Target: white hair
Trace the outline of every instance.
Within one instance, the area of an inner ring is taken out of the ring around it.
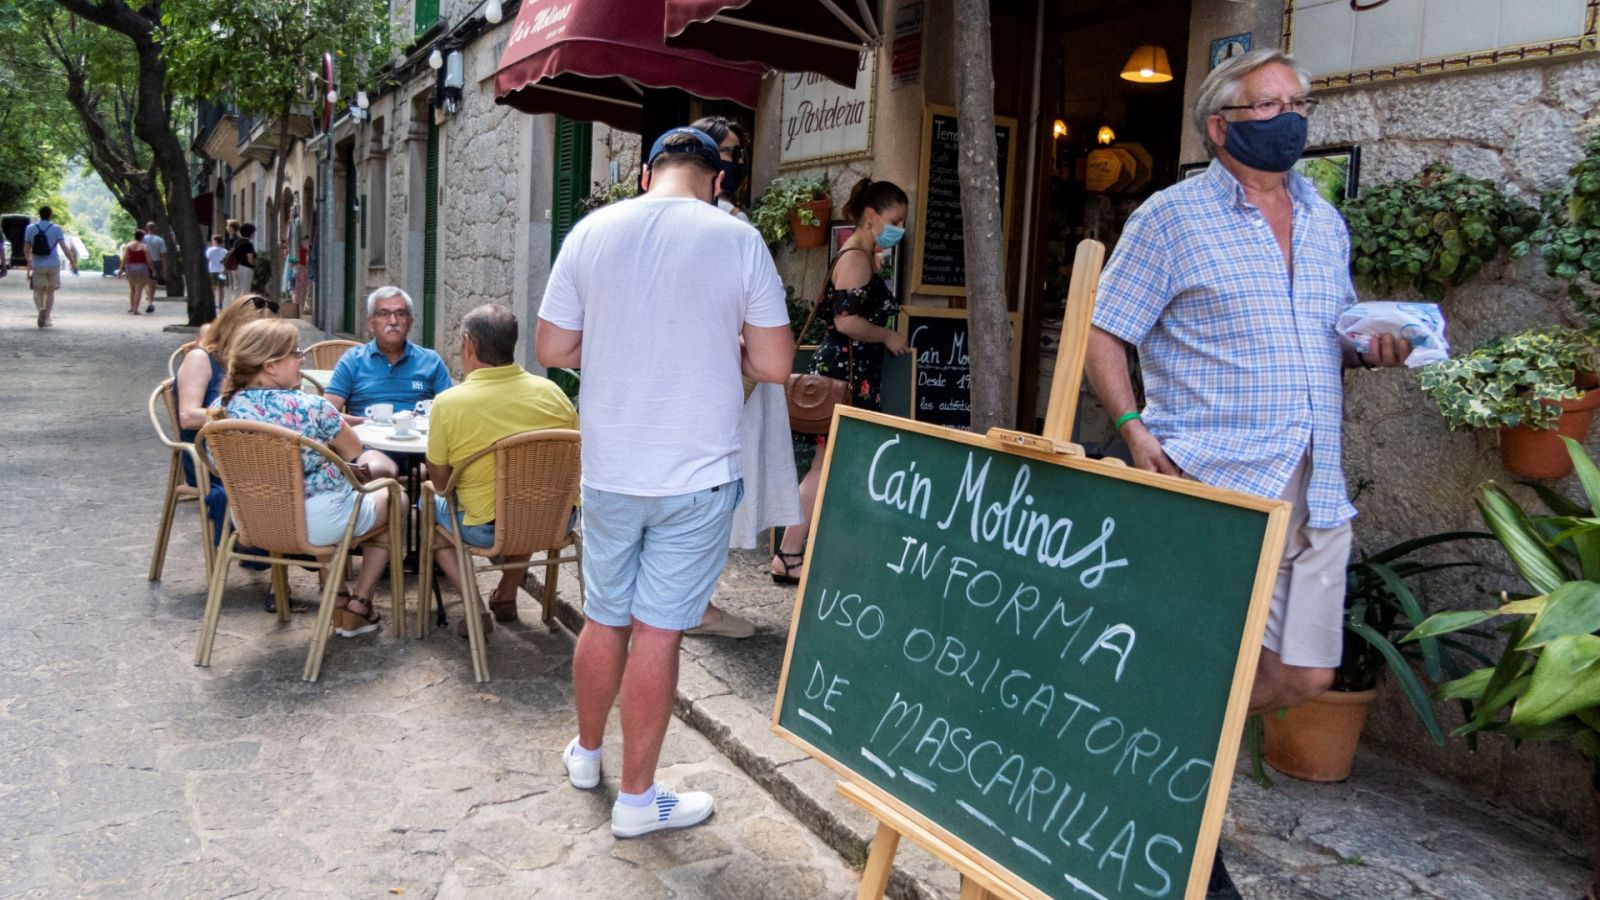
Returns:
[[[414,316],[414,305],[411,297],[403,290],[395,286],[383,286],[370,293],[366,299],[366,310],[369,317],[374,316],[376,303],[380,300],[395,296],[402,298],[405,302],[408,314]]]
[[[1193,123],[1199,134],[1208,156],[1215,157],[1217,148],[1209,137],[1207,124],[1210,117],[1219,114],[1224,106],[1237,105],[1240,101],[1239,92],[1241,84],[1250,74],[1263,67],[1274,63],[1287,66],[1294,71],[1300,82],[1302,93],[1310,93],[1310,78],[1308,73],[1299,67],[1293,57],[1274,47],[1253,50],[1225,61],[1211,71],[1200,87],[1192,113]]]

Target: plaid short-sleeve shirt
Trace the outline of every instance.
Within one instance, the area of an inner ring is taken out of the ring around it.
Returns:
[[[1300,458],[1310,449],[1309,525],[1331,528],[1353,518],[1342,467],[1343,353],[1335,325],[1339,313],[1356,300],[1349,275],[1349,237],[1341,216],[1300,175],[1287,175],[1292,207],[1292,277],[1264,214],[1247,202],[1242,186],[1218,161],[1208,171],[1156,194],[1132,214],[1099,283],[1094,325],[1138,347],[1148,403],[1141,416],[1175,464],[1204,483],[1273,498],[1280,496]]]

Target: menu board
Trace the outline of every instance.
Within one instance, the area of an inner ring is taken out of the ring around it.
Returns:
[[[917,238],[914,243],[915,263],[912,269],[912,291],[916,293],[953,296],[965,295],[965,248],[959,165],[960,151],[956,110],[945,107],[931,106],[925,110],[919,183],[920,209],[916,217]],[[1010,188],[1013,162],[1012,155],[1017,120],[996,115],[995,124],[1002,224],[1002,246],[1011,216]]]
[[[913,306],[901,308],[901,321],[911,348],[912,365],[911,418],[917,421],[964,430],[971,429],[971,380],[968,310]],[[1019,315],[1013,312],[1009,317],[1012,328],[1012,371],[1014,380],[1018,369]]]

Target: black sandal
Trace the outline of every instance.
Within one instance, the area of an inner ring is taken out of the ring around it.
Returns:
[[[800,579],[791,573],[802,568],[804,561],[804,553],[786,553],[780,550],[773,555],[784,569],[783,573],[771,572],[773,582],[780,584],[798,584]]]

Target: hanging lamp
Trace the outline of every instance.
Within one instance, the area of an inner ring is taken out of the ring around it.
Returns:
[[[1125,64],[1120,78],[1139,83],[1162,83],[1171,81],[1173,77],[1167,54],[1164,48],[1156,45],[1141,45],[1135,49]]]

